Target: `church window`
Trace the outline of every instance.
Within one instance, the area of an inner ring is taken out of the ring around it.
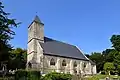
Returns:
[[[64,59],[62,62],[62,66],[66,66],[66,61]]]
[[[84,61],[83,65],[84,69],[86,67],[86,63]]]
[[[52,58],[50,61],[50,65],[55,65],[55,60]]]
[[[33,67],[32,66],[31,62],[29,62],[28,65],[29,68]]]
[[[83,70],[85,73],[86,63],[86,62],[83,62]]]
[[[75,60],[74,65],[74,67],[77,67],[77,62]]]

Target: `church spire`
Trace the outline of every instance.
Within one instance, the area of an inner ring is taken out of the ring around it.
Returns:
[[[34,19],[35,22],[41,23],[41,21],[37,15],[36,15]]]
[[[28,34],[29,38],[28,37],[28,42],[32,39],[38,39],[42,42],[44,42],[44,25],[41,21],[37,15],[36,15],[34,19],[28,28],[29,32]]]

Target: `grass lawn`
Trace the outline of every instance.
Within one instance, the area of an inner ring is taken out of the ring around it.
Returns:
[[[99,74],[100,75],[96,75],[84,78],[83,80],[94,80],[105,79],[106,77],[110,77],[111,79],[115,78],[119,78],[120,80],[120,76],[110,75],[111,76],[107,75],[103,75]]]

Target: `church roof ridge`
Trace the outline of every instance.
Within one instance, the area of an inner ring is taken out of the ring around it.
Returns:
[[[68,45],[76,47],[75,45],[71,43],[67,43],[67,42],[55,39],[52,38],[47,36],[44,36],[44,38],[48,38],[55,41]]]

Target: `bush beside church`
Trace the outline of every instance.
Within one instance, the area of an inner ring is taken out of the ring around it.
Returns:
[[[71,74],[59,73],[55,72],[51,72],[43,76],[42,76],[40,71],[30,70],[20,70],[16,71],[14,76],[12,76],[10,77],[12,78],[8,77],[4,78],[6,77],[0,78],[0,80],[5,80],[3,79],[8,80],[72,80],[72,75]]]

